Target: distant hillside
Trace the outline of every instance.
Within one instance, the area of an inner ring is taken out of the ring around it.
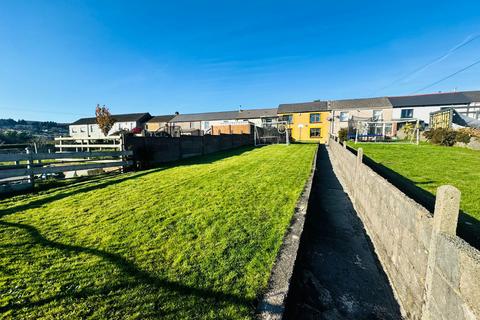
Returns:
[[[0,119],[0,144],[30,143],[35,141],[39,143],[53,140],[54,136],[67,135],[68,133],[68,124],[58,123],[51,121],[36,121],[24,120]]]

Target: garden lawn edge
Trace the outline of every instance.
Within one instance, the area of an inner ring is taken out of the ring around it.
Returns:
[[[311,172],[304,186],[302,193],[297,201],[291,221],[284,235],[282,243],[271,272],[266,291],[262,296],[257,307],[257,319],[267,320],[282,319],[285,309],[286,299],[290,288],[291,280],[298,252],[300,241],[304,226],[311,190],[314,175],[315,175],[318,150],[318,145],[312,162]]]

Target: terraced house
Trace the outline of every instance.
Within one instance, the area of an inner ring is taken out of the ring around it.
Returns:
[[[327,108],[327,101],[315,101],[313,102],[282,104],[279,105],[278,110],[279,120],[287,121],[290,137],[295,141],[316,141],[320,143],[326,143],[328,138],[329,132],[330,113]]]

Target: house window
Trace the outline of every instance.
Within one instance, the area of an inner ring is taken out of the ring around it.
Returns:
[[[375,121],[382,120],[383,116],[383,111],[381,110],[373,110],[373,120]]]
[[[401,118],[413,118],[413,111],[415,110],[411,109],[402,109],[401,112]]]
[[[290,115],[284,115],[279,119],[282,121],[284,121],[288,123],[289,124],[291,124],[293,121],[293,117],[290,113]]]
[[[321,129],[319,128],[310,128],[310,138],[320,138],[321,136]]]
[[[339,116],[339,120],[342,122],[344,122],[348,121],[349,113],[347,112],[340,112]]]
[[[320,113],[313,113],[311,114],[310,115],[310,123],[319,123],[321,121],[320,117]]]
[[[273,120],[270,118],[262,118],[262,122],[263,126],[267,127],[271,127],[272,123]]]

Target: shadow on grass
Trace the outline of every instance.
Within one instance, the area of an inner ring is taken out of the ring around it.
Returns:
[[[417,183],[407,178],[387,167],[379,163],[364,155],[363,158],[363,162],[369,167],[409,197],[424,207],[433,214],[435,205],[435,196],[431,193],[417,186],[418,185],[430,183],[434,181],[429,181]],[[467,214],[465,211],[460,210],[457,228],[457,235],[475,248],[480,249],[480,221]],[[355,149],[348,147],[350,151],[356,155],[357,153]]]
[[[87,288],[82,290],[71,292],[63,292],[48,298],[33,302],[11,303],[0,308],[0,313],[25,308],[40,306],[56,301],[71,297],[76,298],[82,298],[87,297],[93,294],[106,294],[113,291],[125,288],[131,288],[138,285],[146,285],[153,286],[158,289],[164,289],[184,295],[196,296],[201,298],[227,302],[238,305],[242,305],[253,309],[256,301],[232,294],[205,289],[192,287],[176,282],[162,279],[140,269],[132,262],[117,254],[107,252],[102,250],[91,248],[65,244],[46,239],[35,227],[29,225],[18,223],[8,222],[0,220],[0,225],[7,227],[13,227],[26,231],[36,243],[42,245],[43,247],[57,249],[72,253],[84,253],[100,257],[115,265],[122,271],[124,275],[134,278],[136,280],[112,286],[107,286],[100,288]]]
[[[222,151],[204,156],[197,156],[173,162],[167,163],[163,165],[147,171],[132,173],[122,178],[120,174],[109,174],[85,178],[80,181],[77,180],[71,184],[67,184],[63,187],[59,187],[52,191],[52,195],[48,195],[17,206],[11,207],[4,209],[0,209],[0,218],[9,215],[29,209],[36,208],[51,202],[63,199],[70,196],[95,190],[136,178],[138,178],[156,172],[167,169],[176,167],[200,164],[208,164],[231,157],[240,155],[256,148],[248,146],[226,151]],[[108,179],[107,181],[93,184],[104,179]]]
[[[213,163],[217,161],[236,156],[242,155],[243,153],[251,151],[255,149],[261,148],[262,146],[245,146],[239,147],[234,149],[216,152],[211,154],[194,156],[192,157],[165,163],[159,166],[168,168],[188,165],[205,164]]]
[[[108,177],[102,177],[108,179],[107,181],[96,184],[91,184],[100,179],[91,180],[66,186],[60,191],[56,192],[51,195],[47,195],[38,199],[33,199],[32,201],[16,206],[0,210],[0,218],[12,214],[25,210],[39,207],[48,203],[66,198],[66,197],[103,188],[112,185],[120,183],[131,179],[140,177],[160,170],[160,169],[157,170],[133,174],[120,178],[116,179]],[[80,188],[78,187],[83,185],[87,185]]]

